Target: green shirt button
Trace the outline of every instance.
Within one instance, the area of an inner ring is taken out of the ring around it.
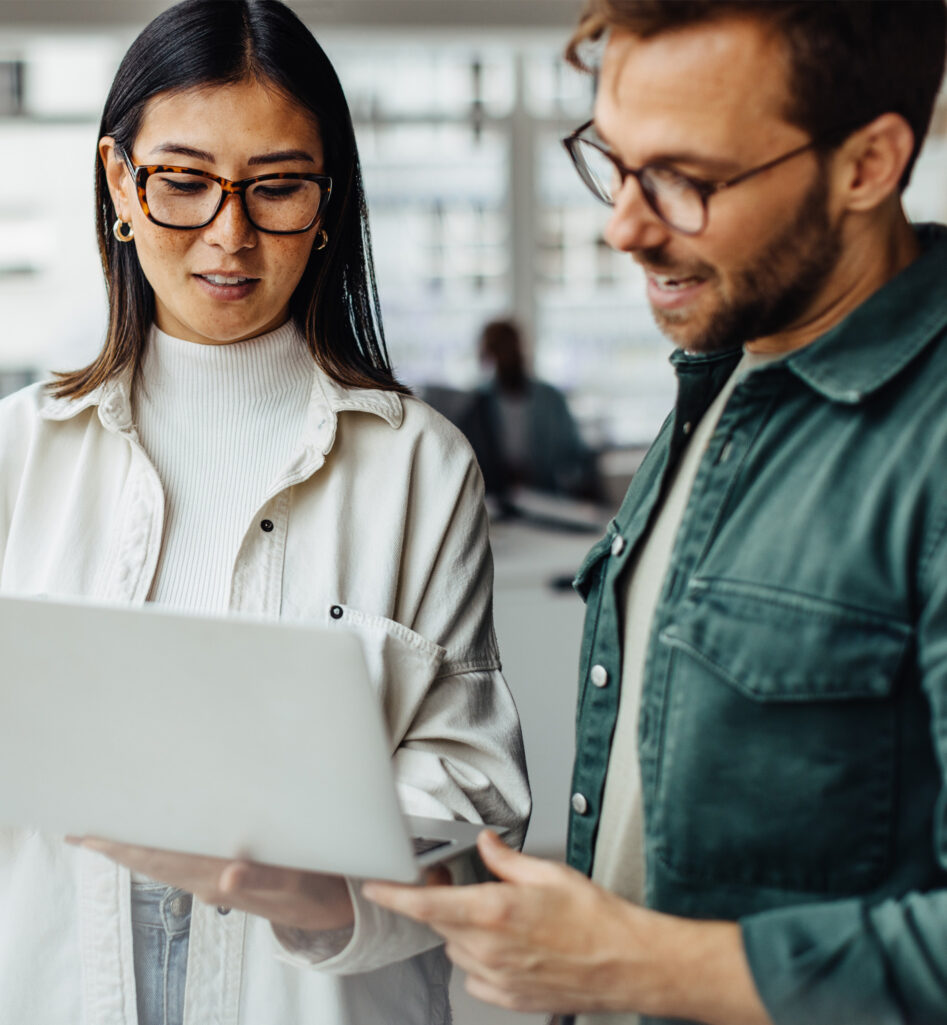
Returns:
[[[590,681],[595,687],[604,688],[608,682],[608,673],[604,666],[597,664],[590,670]]]

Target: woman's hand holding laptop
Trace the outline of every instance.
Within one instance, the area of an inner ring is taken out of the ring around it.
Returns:
[[[309,930],[340,930],[353,924],[353,907],[344,877],[239,860],[234,860],[187,854],[85,837],[69,839],[71,843],[102,854],[132,870],[192,894],[206,904],[242,910],[290,928]]]

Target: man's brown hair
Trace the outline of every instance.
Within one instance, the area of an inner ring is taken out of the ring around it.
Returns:
[[[566,52],[567,59],[582,70],[592,70],[583,55],[584,46],[618,27],[646,39],[682,27],[733,17],[752,18],[769,27],[784,43],[789,60],[790,103],[785,116],[816,139],[831,141],[889,111],[903,116],[914,132],[914,149],[899,185],[905,188],[928,128],[944,70],[947,41],[947,3],[943,0],[588,0]]]

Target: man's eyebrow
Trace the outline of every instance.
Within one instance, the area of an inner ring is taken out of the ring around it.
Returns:
[[[739,172],[743,165],[729,159],[712,157],[704,154],[683,150],[685,151],[665,152],[647,161],[652,164],[677,166],[682,165],[715,174],[726,174]]]
[[[699,168],[712,173],[735,173],[740,171],[742,165],[735,161],[724,158],[717,158],[689,150],[663,152],[652,156],[644,164],[652,165],[656,164],[673,166],[680,165]],[[609,150],[614,152],[614,147],[599,126],[593,122],[593,127],[596,133]]]
[[[252,166],[294,161],[315,163],[313,156],[308,152],[298,149],[288,149],[252,156],[247,162],[248,166]],[[168,154],[180,156],[210,163],[215,163],[214,155],[206,151],[175,142],[164,142],[151,151],[151,155],[162,154]]]

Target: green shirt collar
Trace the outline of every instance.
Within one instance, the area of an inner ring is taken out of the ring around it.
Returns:
[[[889,382],[947,329],[947,225],[928,224],[915,227],[922,249],[921,255],[840,322],[809,345],[786,356],[784,364],[811,387],[832,401],[855,405]],[[693,356],[678,350],[671,357],[677,369],[728,360],[736,361],[738,353],[729,352],[704,356]]]
[[[786,359],[787,366],[803,380],[832,401],[855,404],[875,392],[896,376],[947,328],[947,227],[936,225],[920,225],[916,229],[922,248],[921,255],[838,324],[808,346],[790,354]]]

